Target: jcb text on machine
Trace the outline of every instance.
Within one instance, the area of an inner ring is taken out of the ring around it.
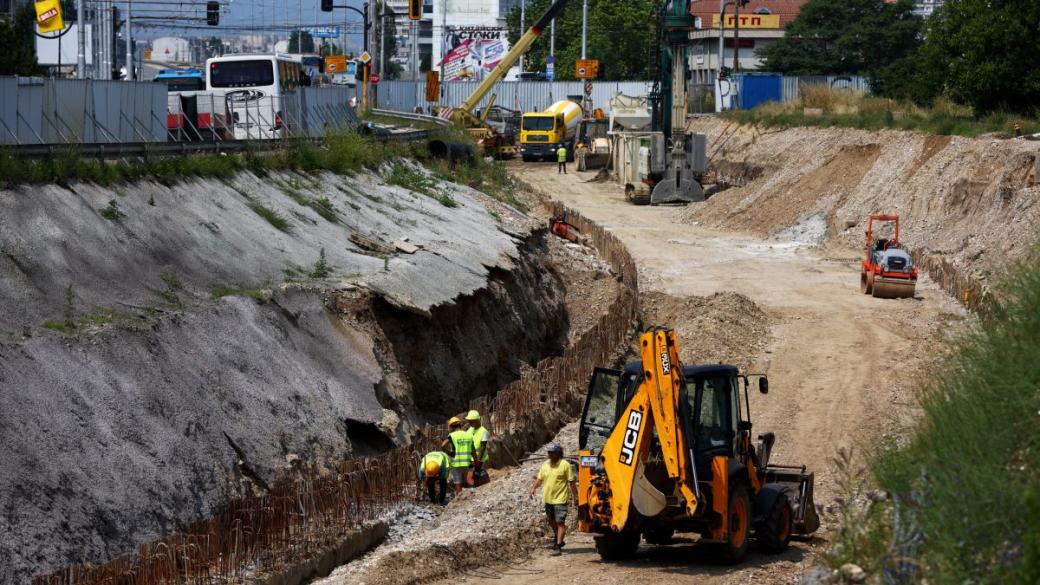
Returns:
[[[744,559],[752,539],[766,552],[785,551],[793,534],[811,534],[820,526],[813,502],[813,476],[805,467],[770,464],[769,455],[775,439],[772,433],[759,434],[757,445],[752,446],[747,377],[730,365],[683,366],[680,361],[677,336],[671,329],[653,329],[640,336],[642,360],[628,364],[624,371],[597,369],[591,379],[580,428],[579,530],[596,534],[596,548],[604,560],[623,559],[636,553],[641,536],[650,544],[666,544],[675,532],[699,533],[701,542],[715,547],[720,560],[736,563]],[[764,376],[759,379],[759,392],[768,393],[768,382]]]

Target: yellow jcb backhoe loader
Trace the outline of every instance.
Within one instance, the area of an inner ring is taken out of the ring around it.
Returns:
[[[699,533],[701,542],[715,547],[721,561],[736,563],[744,559],[752,538],[766,553],[785,551],[793,534],[812,534],[820,525],[813,501],[813,475],[804,468],[769,464],[769,456],[775,437],[771,432],[759,436],[757,446],[752,446],[747,377],[730,365],[682,366],[676,333],[667,329],[653,329],[640,336],[642,361],[629,363],[623,372],[596,368],[590,382],[579,433],[579,531],[595,533],[596,549],[604,560],[620,560],[636,554],[641,536],[650,544],[667,544],[675,532]],[[761,393],[768,393],[768,380],[763,375],[758,382]]]

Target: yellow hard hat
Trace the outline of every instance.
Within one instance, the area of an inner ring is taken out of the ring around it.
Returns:
[[[448,426],[461,425],[462,421],[457,417],[453,416],[448,422]]]
[[[469,421],[479,420],[480,419],[480,415],[478,411],[474,410],[470,410],[466,416],[466,420]]]
[[[425,471],[425,475],[428,477],[437,477],[440,473],[440,463],[435,460],[427,460],[424,467]]]

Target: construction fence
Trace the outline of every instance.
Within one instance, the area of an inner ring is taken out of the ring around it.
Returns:
[[[441,83],[439,99],[435,102],[426,102],[425,97],[425,81],[396,80],[380,82],[378,86],[378,108],[412,113],[418,104],[427,114],[432,107],[441,106],[458,107],[478,87],[479,81]],[[506,108],[527,112],[544,110],[553,103],[571,96],[584,95],[584,82],[576,81],[563,82],[531,81],[507,81],[498,83],[490,93],[477,106],[484,107],[491,98],[491,93],[496,96],[495,104]],[[648,81],[591,81],[593,106],[608,109],[610,99],[618,93],[635,96],[648,95],[652,84]]]
[[[355,127],[359,122],[349,103],[356,89],[346,86],[303,87],[277,98],[247,101],[207,92],[169,93],[165,83],[72,79],[49,79],[33,77],[0,77],[0,145],[131,143],[206,140],[240,140],[294,137],[320,137],[330,130]]]
[[[445,427],[426,427],[417,441],[382,455],[345,461],[335,473],[319,476],[300,471],[300,477],[275,487],[262,496],[250,495],[230,502],[225,512],[190,526],[186,531],[140,546],[136,553],[126,555],[102,566],[76,566],[34,579],[34,585],[149,585],[172,584],[209,585],[219,583],[240,582],[263,575],[276,575],[331,548],[350,535],[413,497],[419,458],[439,446],[436,439],[447,434]],[[637,270],[626,248],[614,235],[558,202],[545,202],[553,216],[574,225],[610,264],[621,285],[617,297],[598,321],[559,357],[546,359],[492,397],[475,400],[470,406],[483,412],[483,421],[496,438],[492,444],[498,449],[536,444],[547,434],[546,421],[562,421],[579,413],[589,375],[595,366],[609,365],[629,346],[638,309]],[[493,462],[501,457],[501,452],[493,455]]]
[[[799,99],[803,88],[810,86],[825,86],[837,89],[846,89],[866,93],[870,92],[869,79],[859,76],[786,76],[778,73],[755,72],[736,74],[721,83],[720,88],[725,104],[727,99],[731,109],[751,109],[765,102],[791,102]],[[715,112],[716,103],[715,84],[696,84],[688,85],[688,112],[698,114]]]

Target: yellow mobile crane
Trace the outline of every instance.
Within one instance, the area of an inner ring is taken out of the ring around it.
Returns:
[[[545,13],[521,37],[493,70],[461,105],[453,109],[451,118],[455,124],[466,129],[487,155],[501,156],[513,156],[516,152],[515,144],[507,144],[503,136],[486,123],[484,117],[479,117],[474,113],[477,106],[488,93],[505,75],[509,69],[530,47],[541,35],[543,30],[562,9],[568,0],[554,0]],[[496,99],[493,94],[487,105],[483,109],[485,116]]]
[[[624,559],[636,553],[641,535],[650,544],[667,544],[675,531],[701,534],[701,542],[715,547],[720,560],[736,563],[743,559],[753,538],[766,553],[786,550],[792,534],[811,534],[820,526],[813,500],[813,475],[804,468],[771,464],[768,458],[776,437],[771,433],[761,434],[757,446],[752,447],[747,378],[731,365],[684,366],[680,360],[676,332],[659,328],[645,332],[640,338],[642,361],[630,362],[623,372],[597,368],[591,380],[579,431],[579,457],[578,526],[580,531],[596,533],[596,549],[604,560]],[[763,375],[759,380],[759,391],[768,393],[768,382]]]

